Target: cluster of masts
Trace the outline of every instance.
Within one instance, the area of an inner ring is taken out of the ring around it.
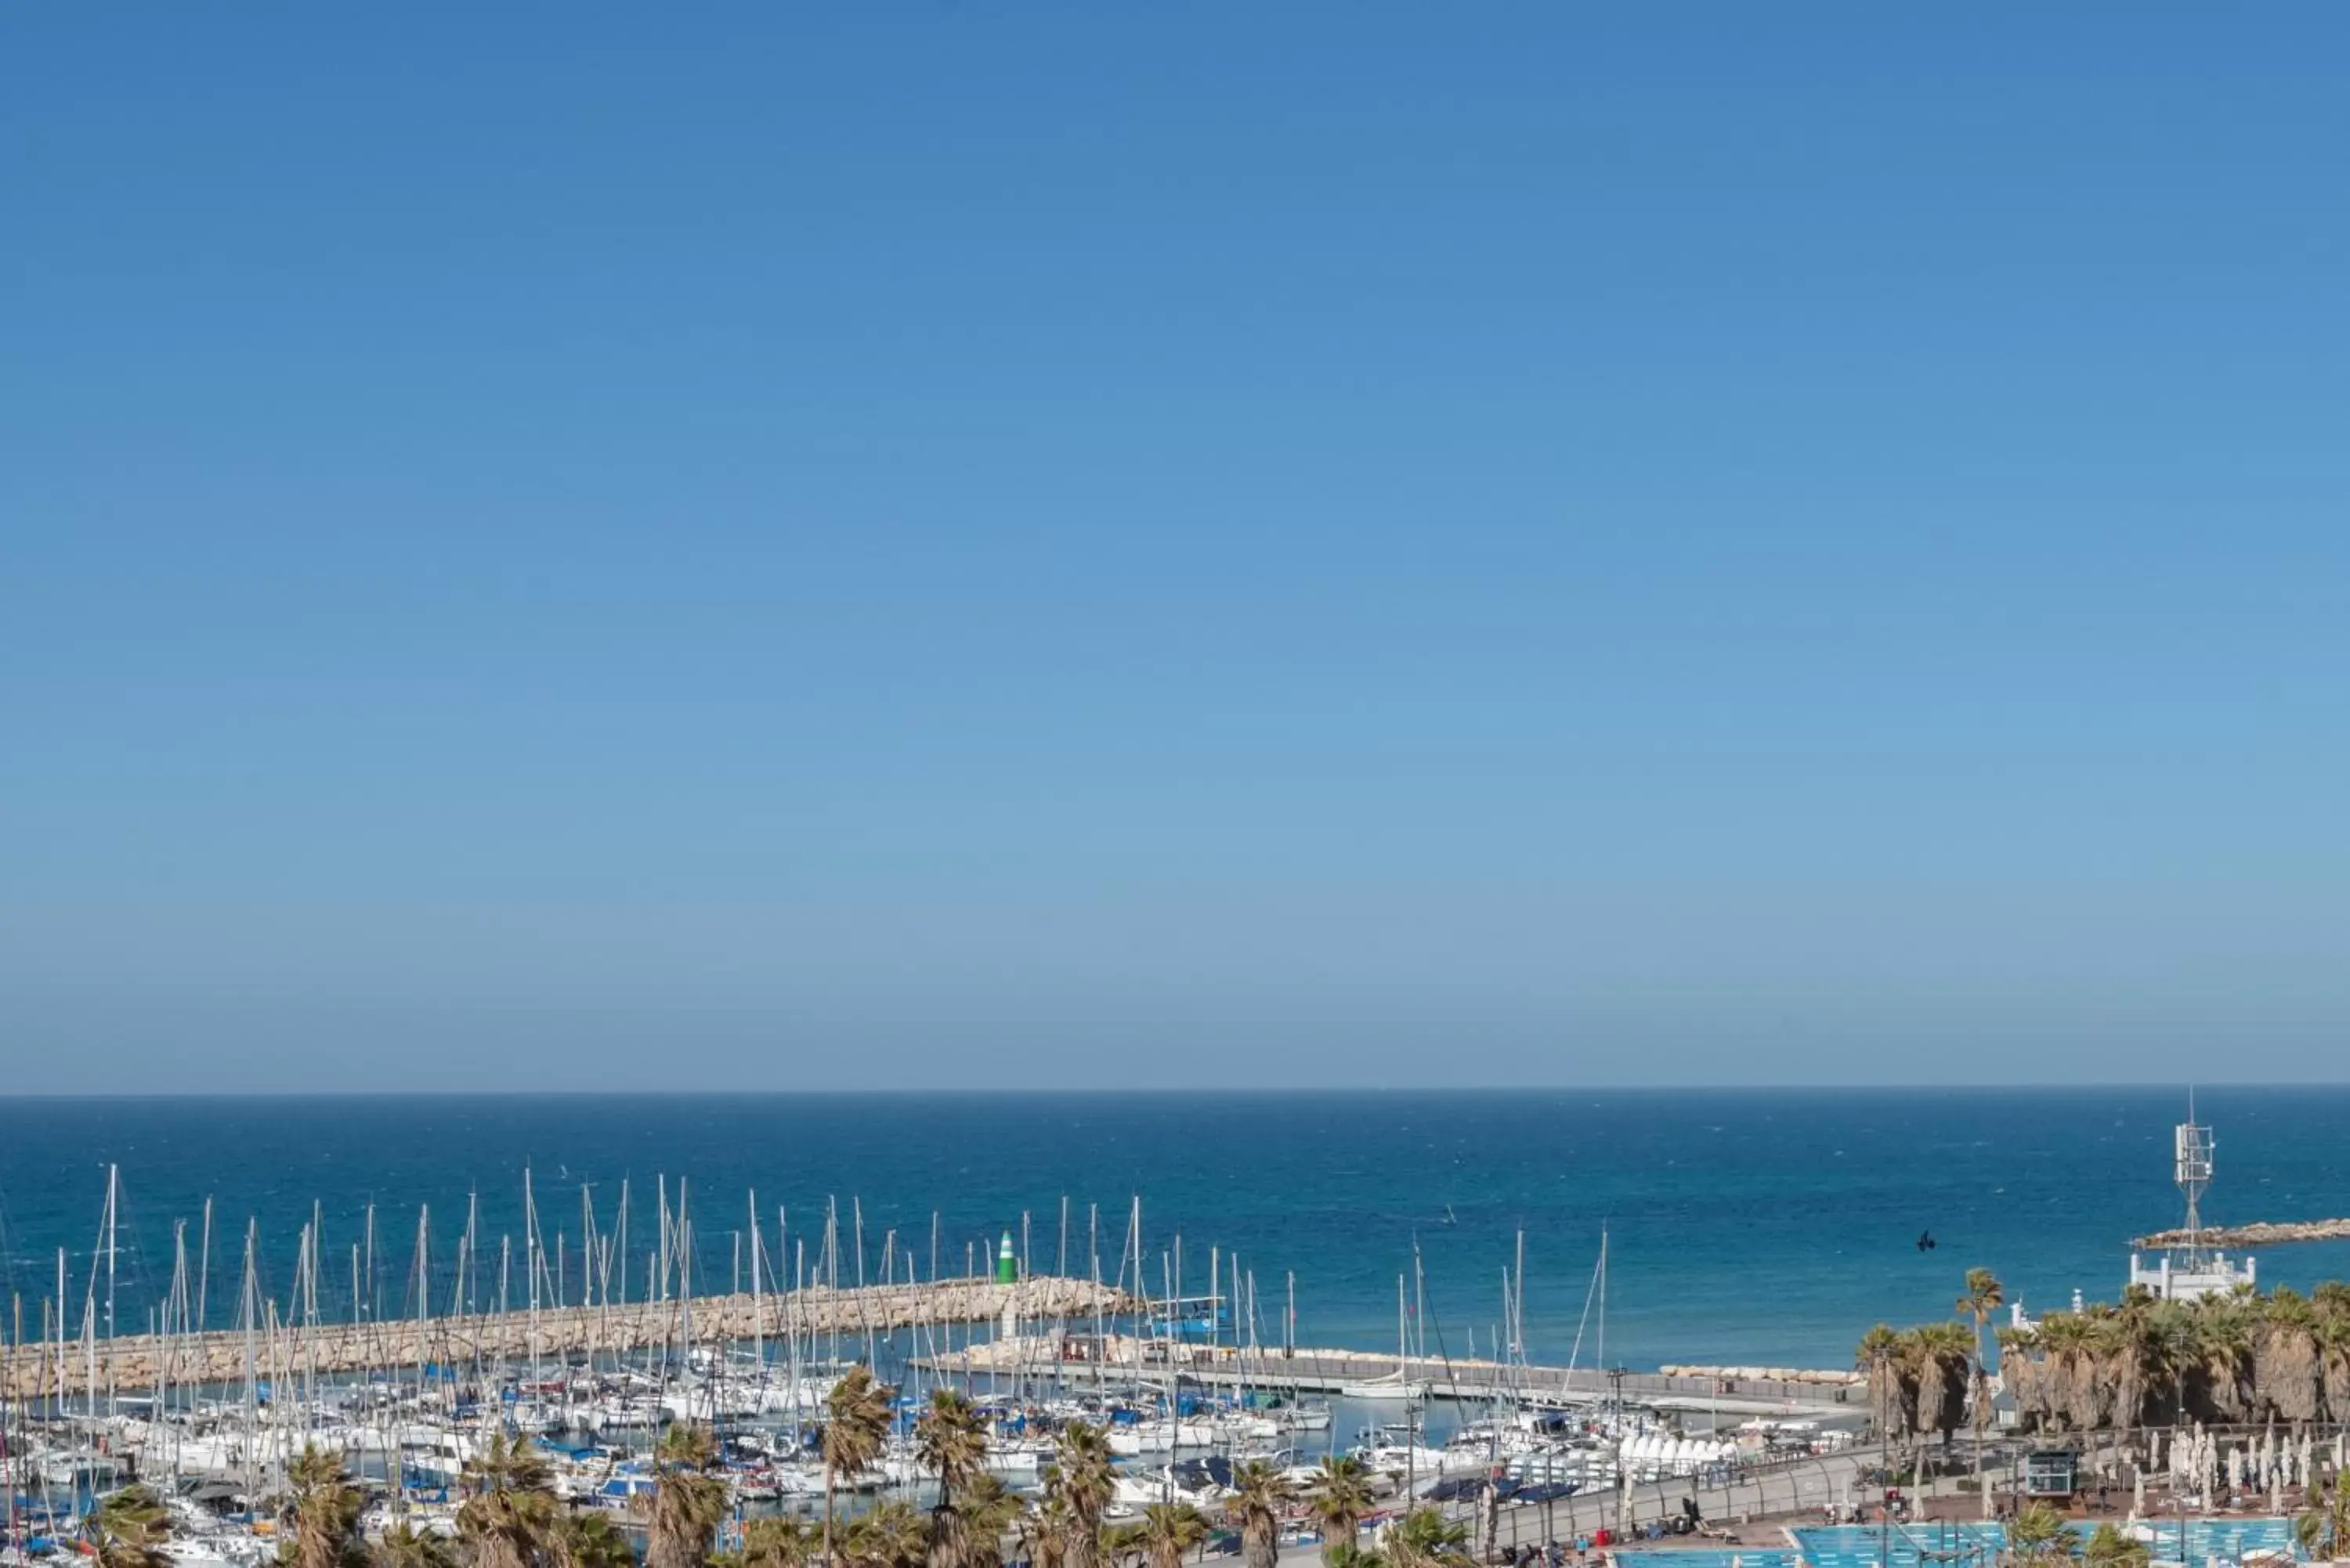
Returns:
[[[588,1331],[591,1350],[662,1343],[683,1348],[737,1327],[756,1355],[784,1301],[825,1316],[836,1350],[844,1333],[874,1360],[880,1333],[920,1319],[972,1324],[1007,1318],[1143,1316],[1146,1334],[1180,1339],[1194,1330],[1183,1310],[1149,1311],[1140,1199],[1132,1200],[1115,1264],[1105,1278],[1101,1210],[1088,1206],[1078,1238],[1073,1205],[1061,1200],[1056,1269],[1047,1276],[1032,1271],[1033,1218],[1021,1215],[1017,1255],[1007,1226],[992,1281],[984,1242],[966,1239],[956,1274],[941,1215],[931,1215],[926,1260],[916,1241],[887,1228],[870,1256],[861,1199],[826,1199],[819,1224],[795,1235],[789,1209],[778,1204],[768,1227],[754,1189],[746,1194],[743,1224],[729,1230],[727,1290],[716,1291],[686,1183],[658,1177],[640,1272],[631,1266],[632,1192],[624,1179],[608,1223],[598,1215],[592,1186],[581,1185],[576,1230],[548,1225],[534,1173],[523,1172],[520,1236],[486,1237],[479,1193],[468,1195],[463,1225],[442,1256],[429,1204],[419,1206],[406,1259],[398,1261],[369,1202],[342,1260],[333,1257],[323,1205],[315,1200],[296,1239],[291,1276],[283,1297],[268,1287],[258,1219],[245,1220],[234,1309],[215,1314],[215,1205],[208,1197],[196,1223],[174,1221],[170,1283],[145,1314],[144,1332],[118,1319],[123,1278],[120,1172],[111,1166],[77,1323],[69,1320],[68,1251],[57,1249],[54,1293],[39,1301],[36,1334],[26,1334],[24,1294],[16,1293],[0,1390],[23,1396],[31,1383],[54,1398],[77,1385],[91,1403],[117,1385],[116,1352],[128,1345],[167,1366],[181,1365],[211,1382],[222,1337],[243,1336],[249,1364],[256,1337],[284,1329],[345,1357],[381,1353],[359,1330],[403,1330],[417,1355],[450,1347],[429,1334],[456,1328],[475,1340],[510,1334],[530,1349]],[[1202,1334],[1213,1340],[1242,1304],[1252,1340],[1261,1328],[1255,1277],[1236,1257],[1211,1246]],[[1179,1233],[1159,1262],[1164,1301],[1184,1301],[1184,1241]],[[1295,1343],[1295,1275],[1278,1312],[1278,1342]],[[1083,1241],[1087,1273],[1070,1274],[1073,1242]],[[1012,1298],[974,1289],[983,1282],[1020,1287]],[[698,1328],[696,1312],[718,1320]]]

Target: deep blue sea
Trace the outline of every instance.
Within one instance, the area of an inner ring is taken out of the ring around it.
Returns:
[[[1041,1272],[1057,1263],[1063,1198],[1073,1214],[1070,1269],[1084,1271],[1088,1206],[1099,1206],[1105,1270],[1115,1272],[1132,1199],[1140,1196],[1152,1286],[1180,1231],[1187,1289],[1203,1288],[1211,1242],[1253,1273],[1270,1338],[1287,1276],[1295,1272],[1301,1345],[1394,1345],[1397,1278],[1423,1259],[1430,1348],[1489,1350],[1517,1232],[1525,1231],[1527,1338],[1537,1359],[1565,1361],[1581,1319],[1604,1225],[1611,1240],[1607,1357],[1639,1367],[1672,1361],[1844,1366],[1867,1324],[1947,1316],[1967,1267],[1985,1264],[2036,1308],[2116,1292],[2130,1236],[2178,1222],[2169,1145],[2185,1091],[2133,1088],[1296,1094],[119,1099],[0,1099],[0,1288],[24,1293],[29,1324],[67,1248],[75,1322],[99,1235],[109,1161],[121,1167],[118,1321],[133,1330],[170,1282],[174,1220],[188,1220],[191,1252],[205,1197],[215,1199],[212,1316],[231,1315],[245,1220],[257,1219],[266,1291],[288,1295],[300,1228],[318,1204],[327,1234],[323,1311],[348,1296],[348,1253],[376,1202],[382,1295],[399,1303],[421,1203],[430,1205],[440,1301],[470,1195],[478,1194],[486,1252],[501,1233],[519,1238],[523,1168],[531,1166],[546,1227],[577,1236],[582,1181],[608,1228],[622,1177],[630,1178],[636,1278],[651,1241],[654,1180],[690,1180],[701,1290],[726,1289],[753,1188],[772,1255],[779,1204],[813,1253],[827,1198],[862,1206],[868,1270],[893,1228],[927,1272],[934,1211],[951,1272],[1027,1217],[1030,1262]],[[2350,1216],[2350,1088],[2201,1089],[2200,1118],[2217,1127],[2219,1178],[2205,1210],[2216,1220]],[[2350,1276],[2350,1244],[2263,1254],[2263,1282]]]

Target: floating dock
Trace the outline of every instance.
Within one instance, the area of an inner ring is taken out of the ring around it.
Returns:
[[[1617,1394],[1627,1402],[1655,1408],[1814,1419],[1866,1417],[1864,1385],[1852,1374],[1783,1368],[1677,1368],[1652,1374],[1521,1365],[1506,1366],[1490,1360],[1411,1356],[1330,1349],[1273,1349],[1183,1345],[1113,1335],[1101,1345],[1072,1335],[1056,1356],[1054,1342],[1035,1337],[1002,1338],[917,1361],[924,1369],[953,1376],[1009,1377],[1085,1386],[1162,1382],[1170,1376],[1201,1386],[1273,1387],[1334,1396],[1364,1384],[1426,1385],[1433,1397],[1471,1400],[1527,1396],[1566,1403],[1594,1403]],[[1747,1371],[1768,1371],[1778,1376],[1744,1377]]]

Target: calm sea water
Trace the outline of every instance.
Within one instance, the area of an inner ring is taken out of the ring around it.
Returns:
[[[121,1167],[119,1322],[136,1328],[170,1282],[174,1220],[188,1220],[191,1252],[204,1198],[214,1198],[213,1316],[231,1314],[245,1220],[257,1219],[267,1291],[288,1294],[300,1227],[317,1203],[326,1222],[328,1302],[348,1296],[348,1251],[375,1200],[385,1296],[399,1301],[421,1204],[430,1204],[437,1269],[447,1270],[471,1194],[478,1196],[484,1236],[521,1235],[522,1171],[532,1167],[546,1226],[577,1234],[582,1181],[608,1227],[623,1176],[631,1179],[636,1278],[651,1235],[655,1177],[690,1180],[701,1289],[726,1289],[754,1187],[772,1254],[779,1204],[813,1253],[827,1197],[861,1204],[869,1269],[892,1229],[928,1269],[934,1211],[951,1272],[1027,1217],[1030,1260],[1041,1271],[1058,1262],[1063,1198],[1071,1202],[1071,1269],[1086,1268],[1087,1212],[1098,1205],[1105,1270],[1113,1271],[1139,1194],[1153,1287],[1180,1231],[1187,1289],[1204,1282],[1211,1242],[1253,1274],[1268,1326],[1295,1272],[1301,1344],[1393,1346],[1397,1278],[1423,1260],[1430,1348],[1488,1350],[1501,1316],[1502,1272],[1525,1231],[1527,1339],[1539,1359],[1565,1360],[1581,1324],[1604,1225],[1611,1240],[1607,1358],[1638,1367],[1673,1361],[1843,1366],[1866,1325],[1947,1315],[1966,1267],[1982,1263],[2036,1307],[2116,1292],[2130,1236],[2177,1222],[2168,1157],[2183,1090],[1485,1092],[1117,1096],[1094,1095],[0,1100],[0,1288],[23,1293],[31,1322],[65,1247],[76,1321],[99,1230],[108,1162]],[[2218,1127],[2220,1178],[2206,1211],[2219,1220],[2350,1215],[2350,1089],[2203,1089],[2201,1118]],[[2350,1274],[2350,1245],[2319,1245],[2263,1255],[2262,1277],[2300,1283]]]

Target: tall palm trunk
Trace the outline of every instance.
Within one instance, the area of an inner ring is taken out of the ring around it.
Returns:
[[[1981,1517],[1984,1521],[1991,1521],[1994,1516],[1992,1490],[1985,1468],[1985,1431],[1989,1397],[1988,1378],[1982,1364],[1981,1329],[1979,1322],[1974,1373],[1973,1412],[1975,1471],[1981,1502]]]

